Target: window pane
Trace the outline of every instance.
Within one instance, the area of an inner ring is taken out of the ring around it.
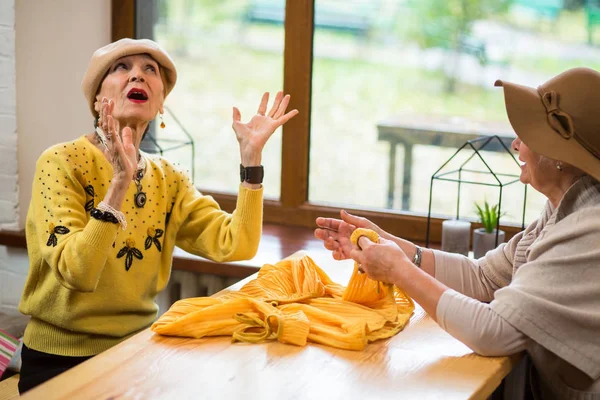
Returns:
[[[173,59],[178,70],[178,82],[165,103],[170,112],[165,114],[166,129],[157,129],[158,139],[185,138],[182,126],[195,140],[195,183],[201,189],[236,193],[239,183],[239,147],[232,127],[232,107],[237,105],[242,115],[242,122],[247,122],[256,113],[262,94],[269,90],[272,99],[283,86],[284,2],[279,1],[267,10],[268,14],[261,17],[262,2],[243,0],[161,0],[137,2],[138,36],[149,36],[162,45]],[[279,199],[281,172],[281,128],[268,141],[263,154],[265,196]],[[166,157],[186,165],[190,164],[190,151],[188,147],[177,150],[164,151]],[[172,116],[181,122],[179,126]]]
[[[316,0],[312,100],[309,197],[312,202],[347,204],[355,207],[403,209],[427,215],[431,177],[467,138],[495,134],[505,136],[508,144],[513,134],[506,115],[502,89],[493,87],[496,79],[503,79],[534,87],[570,67],[583,66],[600,69],[600,49],[592,44],[600,42],[600,12],[583,1],[465,0],[352,0],[352,8],[344,0]],[[480,171],[520,175],[520,168],[506,151],[481,151],[485,164],[475,156],[464,168]],[[496,175],[503,185],[502,210],[507,212],[504,222],[521,222],[523,205],[524,186],[519,182],[507,185],[514,177]],[[460,193],[460,216],[474,216],[474,202],[485,200],[495,205],[499,200],[499,187],[463,184]],[[458,184],[434,180],[432,214],[455,215],[457,211]],[[526,222],[537,217],[545,200],[543,196],[529,189]],[[462,179],[498,185],[492,174],[463,173]],[[460,152],[446,170],[458,169],[473,152]],[[592,32],[588,39],[588,16],[593,17]],[[502,149],[498,142],[494,149]]]

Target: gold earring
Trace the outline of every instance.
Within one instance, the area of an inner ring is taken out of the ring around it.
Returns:
[[[165,125],[163,118],[163,114],[161,112],[159,115],[161,120],[160,127],[162,129],[163,129],[166,127],[166,123]]]

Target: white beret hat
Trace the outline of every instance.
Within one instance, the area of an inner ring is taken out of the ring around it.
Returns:
[[[160,65],[165,94],[165,98],[170,92],[176,83],[177,74],[175,66],[169,55],[154,41],[147,39],[135,39],[125,38],[109,44],[95,51],[90,61],[89,65],[82,82],[82,89],[87,100],[90,110],[96,119],[98,114],[94,107],[98,90],[107,72],[112,64],[120,58],[131,55],[142,54],[148,54]]]

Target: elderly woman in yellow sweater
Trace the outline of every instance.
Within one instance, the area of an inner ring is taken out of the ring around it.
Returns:
[[[33,186],[33,194],[27,217],[26,230],[30,269],[19,308],[21,312],[32,317],[25,331],[19,389],[23,392],[107,349],[151,325],[157,316],[156,294],[165,288],[170,276],[173,250],[176,245],[189,252],[217,261],[249,260],[256,253],[262,230],[262,171],[261,156],[264,145],[277,128],[297,114],[297,109],[286,113],[289,97],[278,93],[271,108],[267,111],[268,93],[263,94],[257,113],[248,123],[242,123],[239,110],[233,107],[233,129],[239,142],[241,161],[241,179],[236,210],[231,214],[224,212],[212,198],[199,193],[186,173],[162,157],[140,152],[140,143],[150,121],[163,112],[163,102],[176,83],[176,69],[169,55],[153,41],[123,39],[96,50],[81,85],[95,120],[96,132],[47,149],[38,160]]]
[[[495,85],[503,87],[508,116],[517,136],[512,145],[523,163],[520,180],[545,195],[548,201],[539,219],[509,241],[475,261],[461,255],[421,248],[410,242],[385,232],[368,220],[341,211],[342,220],[317,218],[316,236],[321,239],[336,259],[353,258],[372,279],[394,283],[421,305],[440,326],[480,355],[501,356],[526,351],[531,362],[527,376],[529,380],[528,388],[536,399],[600,399],[600,117],[597,110],[600,100],[600,73],[590,69],[577,68],[564,72],[535,89],[499,80]],[[375,245],[363,236],[355,247],[348,238],[356,227],[374,229],[383,239]]]

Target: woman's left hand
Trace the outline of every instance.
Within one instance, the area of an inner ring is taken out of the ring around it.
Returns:
[[[285,112],[290,100],[290,95],[283,96],[283,92],[279,91],[276,96],[273,105],[267,114],[267,108],[269,96],[268,92],[264,94],[257,112],[248,123],[241,123],[241,114],[238,108],[233,107],[233,128],[240,146],[241,162],[243,166],[256,166],[261,165],[262,151],[266,143],[276,129],[284,124],[299,112],[295,109],[286,113]]]
[[[350,253],[350,257],[359,263],[359,268],[367,274],[371,279],[384,282],[398,284],[401,269],[408,265],[413,265],[407,256],[395,242],[381,238],[378,244],[374,243],[364,236],[361,236],[358,241],[358,247],[353,245],[353,249]]]

